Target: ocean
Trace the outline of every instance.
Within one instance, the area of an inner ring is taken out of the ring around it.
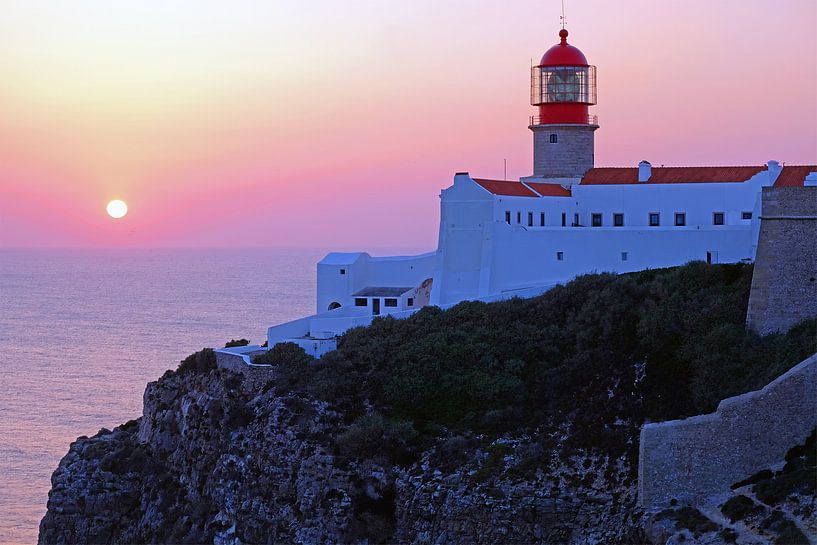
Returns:
[[[146,383],[157,379],[166,369],[173,369],[187,355],[203,347],[219,347],[231,339],[246,338],[257,344],[264,340],[267,326],[313,313],[315,302],[315,264],[326,251],[319,250],[0,250],[0,512],[0,543],[36,543],[39,521],[45,513],[51,474],[75,437],[95,434],[102,426],[109,429],[141,415],[143,393]]]

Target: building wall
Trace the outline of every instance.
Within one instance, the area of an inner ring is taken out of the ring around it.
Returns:
[[[801,320],[817,316],[817,187],[773,187],[763,189],[760,231],[747,316],[747,327],[760,334],[786,331]]]
[[[498,195],[495,199],[494,212],[494,220],[500,222],[506,222],[506,212],[510,212],[511,220],[510,224],[528,227],[528,213],[533,213],[533,228],[541,228],[540,219],[540,214],[545,212],[545,227],[562,227],[562,213],[566,213],[566,225],[570,227],[573,221],[574,213],[578,211],[578,204],[575,198],[569,197],[534,198],[528,197],[518,197]]]
[[[721,226],[717,228],[699,229],[692,228],[662,229],[639,227],[627,227],[615,229],[603,229],[590,227],[529,229],[498,222],[494,224],[494,240],[493,261],[490,268],[491,279],[489,292],[494,293],[540,284],[566,282],[582,274],[607,272],[620,273],[682,265],[690,261],[707,259],[707,252],[711,252],[715,262],[737,262],[752,258],[751,226]]]
[[[492,244],[490,237],[492,233],[494,202],[493,196],[474,182],[467,174],[456,174],[453,185],[441,192],[441,214],[437,258],[433,279],[431,298],[431,304],[440,305],[480,296],[483,291],[487,291],[486,274],[489,270],[492,257]]]
[[[750,225],[757,216],[755,212],[762,186],[772,183],[768,173],[764,171],[749,180],[739,183],[698,183],[598,185],[573,185],[572,190],[580,216],[582,225],[590,225],[591,214],[602,212],[605,226],[612,226],[612,213],[624,213],[625,226],[647,226],[650,212],[660,213],[661,227],[674,228],[674,216],[676,212],[685,213],[687,226],[692,228],[696,226],[713,227],[713,212],[724,212],[726,225]],[[752,212],[752,220],[742,220],[743,212]]]
[[[794,446],[802,444],[817,424],[817,353],[760,390],[723,400],[715,413],[667,422],[645,424],[641,429],[639,463],[639,503],[647,509],[662,507],[672,500],[691,501],[728,491],[731,485],[784,460],[785,454]]]
[[[408,287],[407,288],[418,287],[426,280],[432,277],[437,260],[436,251],[412,256],[371,257],[368,253],[344,254],[330,254],[319,263],[317,269],[317,313],[328,312],[330,304],[340,303],[343,308],[354,305],[354,293],[368,286]]]
[[[549,178],[574,177],[581,177],[594,166],[594,132],[598,127],[594,125],[535,125],[531,127],[533,134],[534,175]],[[550,134],[556,134],[558,143],[550,143]]]
[[[534,286],[568,281],[579,275],[596,272],[625,272],[682,265],[695,259],[723,263],[754,259],[759,218],[759,197],[762,187],[772,184],[776,172],[763,171],[746,182],[724,183],[648,184],[572,186],[573,197],[523,197],[491,194],[464,174],[455,177],[455,184],[442,192],[439,255],[431,304],[446,304]],[[648,226],[649,212],[659,212],[662,221],[659,227]],[[624,213],[624,227],[613,227],[613,213]],[[725,225],[713,225],[714,212],[725,213]],[[675,226],[675,212],[686,214],[686,226]],[[603,226],[592,227],[591,215],[602,214]],[[576,211],[579,215],[579,227],[571,227]],[[533,226],[528,226],[528,212],[533,214]],[[546,226],[541,226],[540,215],[544,211]],[[562,227],[561,214],[566,213],[566,226]],[[743,219],[744,212],[752,215],[750,219]],[[510,225],[506,220],[506,212],[510,213]]]

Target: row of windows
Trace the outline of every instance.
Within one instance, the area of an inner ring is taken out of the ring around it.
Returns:
[[[718,252],[710,251],[706,251],[706,259],[707,263],[713,263],[717,261]],[[556,251],[556,261],[564,261],[564,251]],[[629,254],[627,251],[623,251],[620,253],[621,261],[629,261]]]
[[[398,298],[385,298],[383,301],[385,307],[398,307]],[[355,306],[360,307],[364,307],[368,306],[368,299],[364,297],[365,298],[355,298],[354,302]],[[414,304],[414,298],[407,298],[407,306],[412,307]]]
[[[648,214],[648,226],[661,226],[661,220],[660,213],[654,212]],[[725,225],[725,212],[714,212],[712,216],[712,225]],[[599,213],[591,213],[591,226],[596,227],[603,227],[603,214]],[[686,226],[686,213],[679,212],[674,214],[674,226]],[[613,213],[613,226],[618,227],[624,226],[624,213]],[[527,227],[534,227],[534,212],[527,212]],[[538,220],[538,226],[545,226],[545,212],[540,212]],[[741,216],[743,220],[752,220],[752,212],[743,212]],[[506,210],[505,215],[505,222],[511,225],[511,212]],[[581,226],[579,220],[579,214],[576,212],[572,226]],[[516,212],[516,224],[522,224],[522,212]],[[566,226],[567,213],[561,213],[561,225]]]
[[[564,261],[564,252],[562,251],[557,251],[556,253],[556,257],[557,261]],[[621,261],[628,261],[629,257],[629,256],[628,252],[622,250],[621,255]]]

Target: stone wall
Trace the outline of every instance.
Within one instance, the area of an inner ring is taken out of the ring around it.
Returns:
[[[817,187],[770,187],[763,188],[761,222],[747,317],[747,328],[763,335],[775,332],[783,332],[804,319],[817,316]]]
[[[731,485],[783,460],[790,447],[802,444],[817,424],[817,353],[799,364],[760,390],[723,400],[715,413],[678,420],[644,425],[641,431],[639,461],[639,503],[647,509],[664,506],[673,498],[683,501],[694,501],[729,490]]]
[[[594,132],[598,127],[594,125],[535,125],[530,127],[534,134],[534,175],[555,178],[572,178],[581,177],[594,166]],[[556,134],[558,143],[550,143],[550,134]]]
[[[245,384],[247,388],[251,389],[263,387],[268,382],[275,378],[276,370],[275,366],[267,365],[249,365],[240,354],[233,354],[217,350],[215,352],[217,367],[227,369],[244,375]]]

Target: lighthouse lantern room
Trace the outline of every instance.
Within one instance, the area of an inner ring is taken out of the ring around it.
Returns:
[[[577,48],[567,43],[568,31],[562,28],[559,34],[560,42],[546,51],[538,65],[531,68],[531,105],[538,107],[538,115],[531,116],[529,126],[534,134],[534,178],[580,178],[593,166],[594,146],[593,132],[598,128],[596,116],[589,114],[589,107],[596,104],[596,67],[589,64],[584,54]]]

